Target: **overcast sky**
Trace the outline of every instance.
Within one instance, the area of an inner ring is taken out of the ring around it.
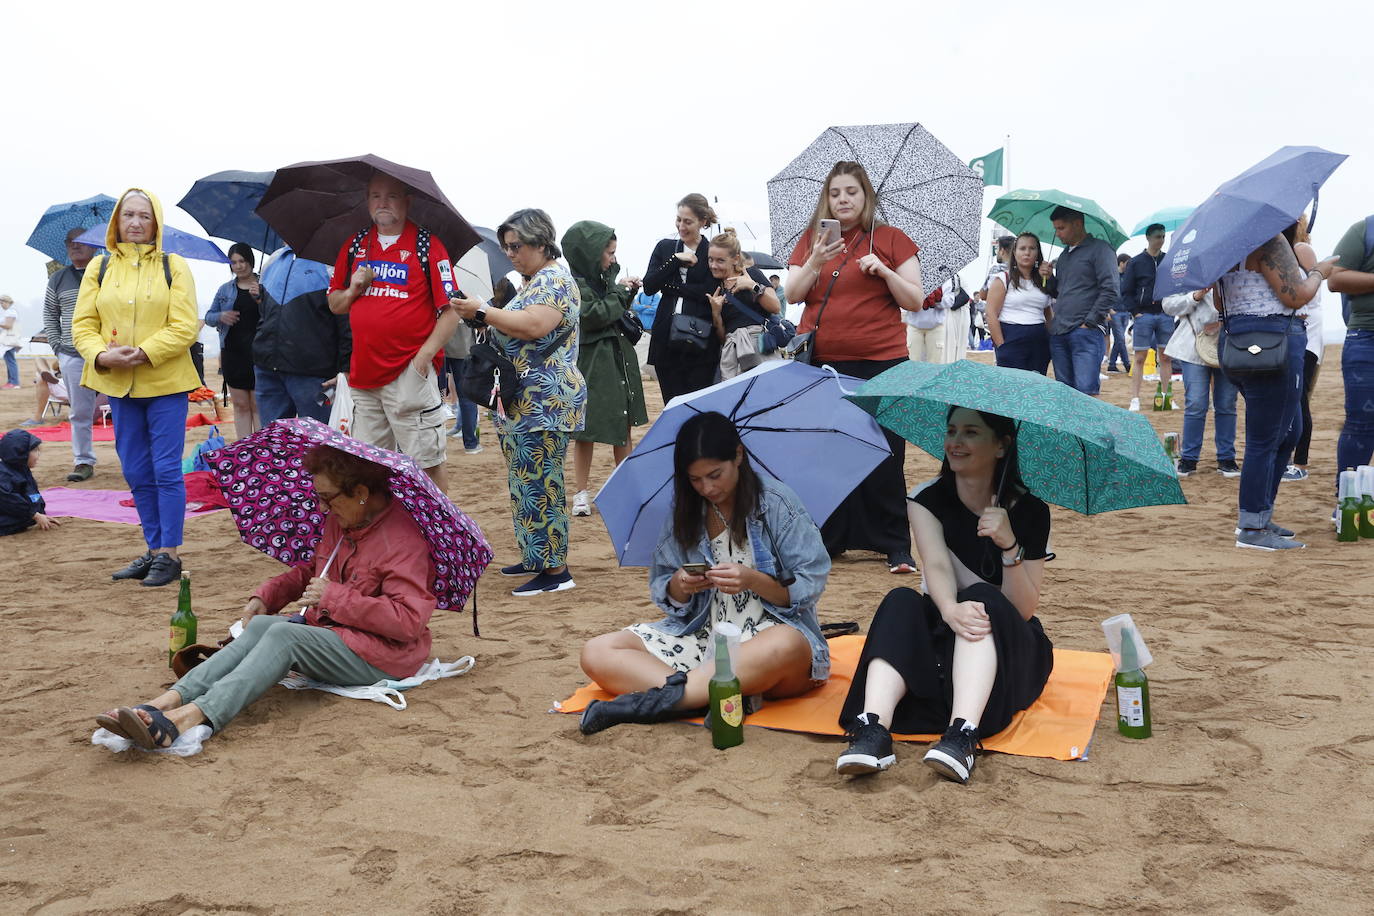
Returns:
[[[25,307],[24,337],[35,331],[47,260],[23,244],[47,205],[141,185],[161,194],[170,225],[200,230],[175,204],[197,178],[224,169],[266,170],[295,162],[370,152],[429,170],[468,220],[492,227],[520,206],[543,207],[561,231],[579,218],[616,226],[626,271],[641,274],[653,242],[672,233],[675,201],[691,190],[719,199],[722,219],[768,248],[766,182],[829,125],[919,121],[966,161],[996,148],[1011,134],[1010,179],[1018,188],[1054,187],[1096,199],[1128,229],[1157,207],[1198,204],[1218,184],[1286,144],[1311,144],[1351,155],[1324,188],[1314,242],[1324,255],[1351,223],[1374,210],[1374,128],[1368,44],[1373,15],[1364,1],[990,4],[757,2],[690,4],[627,2],[224,4],[178,3],[14,5],[7,10],[3,121],[8,204],[0,218],[0,287]],[[199,304],[205,309],[228,268],[197,264]],[[983,213],[1001,188],[988,188]]]

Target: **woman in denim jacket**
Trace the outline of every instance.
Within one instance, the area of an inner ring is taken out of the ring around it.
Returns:
[[[796,495],[781,482],[753,470],[733,423],[720,413],[708,412],[689,419],[679,431],[674,452],[674,507],[656,548],[650,579],[651,598],[669,616],[655,623],[643,623],[589,640],[580,657],[583,670],[606,690],[620,694],[616,700],[591,703],[581,717],[580,730],[588,735],[625,722],[649,724],[699,714],[706,705],[710,667],[704,665],[714,623],[729,622],[741,627],[742,639],[734,664],[744,694],[779,699],[802,694],[828,679],[830,662],[815,610],[831,566],[817,527]],[[705,572],[689,572],[683,564],[705,564]]]

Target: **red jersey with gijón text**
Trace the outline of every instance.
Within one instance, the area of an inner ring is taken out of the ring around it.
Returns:
[[[428,277],[417,252],[417,226],[408,219],[397,241],[383,250],[375,225],[369,229],[361,253],[354,259],[353,270],[366,265],[376,274],[367,291],[354,302],[349,313],[353,344],[349,380],[350,386],[365,389],[381,388],[397,378],[434,330],[437,319],[456,290],[448,253],[437,235],[430,236]],[[350,283],[349,256],[351,237],[338,254],[329,288],[331,292],[346,289]],[[442,350],[435,357],[436,372],[443,364]]]

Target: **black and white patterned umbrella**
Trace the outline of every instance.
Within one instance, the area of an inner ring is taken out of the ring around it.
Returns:
[[[772,253],[785,262],[809,224],[826,176],[837,161],[856,161],[865,167],[877,193],[877,218],[905,232],[919,246],[923,285],[928,294],[978,256],[983,186],[981,178],[919,123],[830,127],[768,183]]]

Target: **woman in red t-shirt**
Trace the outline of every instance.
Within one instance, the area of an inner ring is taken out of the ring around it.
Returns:
[[[813,331],[814,363],[831,365],[839,372],[868,380],[908,358],[901,309],[919,311],[924,301],[917,245],[900,230],[876,221],[876,194],[863,166],[855,162],[837,161],[826,179],[809,227],[802,235],[790,259],[785,287],[789,300],[806,302],[799,332]],[[880,464],[848,497],[821,528],[825,543],[832,557],[848,549],[866,549],[886,554],[891,573],[914,573],[904,506],[905,481],[902,473],[906,441],[885,431],[894,455]],[[821,219],[834,219],[840,223],[840,238],[828,243],[818,230]]]

